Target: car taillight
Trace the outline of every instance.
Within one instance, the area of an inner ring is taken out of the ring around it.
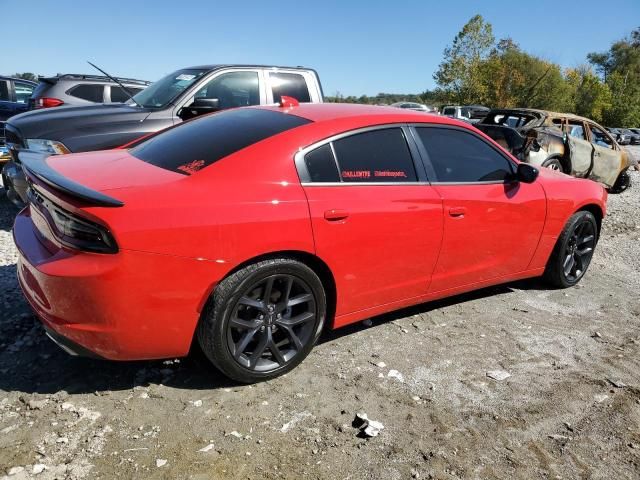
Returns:
[[[30,204],[35,207],[46,216],[49,224],[57,239],[64,245],[77,250],[99,253],[118,253],[118,247],[112,235],[106,227],[67,211],[61,208],[32,187],[30,187],[28,193]]]
[[[36,109],[41,108],[47,108],[59,106],[65,103],[61,100],[56,98],[44,97],[36,98],[34,102],[34,106]]]

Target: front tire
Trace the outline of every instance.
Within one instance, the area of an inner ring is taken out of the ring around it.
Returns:
[[[548,168],[555,171],[564,172],[564,169],[560,160],[556,158],[552,158],[545,161],[542,165],[542,167]]]
[[[292,370],[310,353],[322,330],[326,315],[326,295],[321,281],[311,268],[293,259],[280,258],[261,261],[242,268],[220,282],[203,313],[197,332],[198,341],[207,358],[225,375],[241,383],[253,383],[274,378]]]
[[[584,275],[591,261],[598,238],[598,226],[593,214],[587,211],[580,211],[575,213],[570,217],[558,239],[547,265],[544,277],[551,285],[560,288],[566,288],[576,285]]]

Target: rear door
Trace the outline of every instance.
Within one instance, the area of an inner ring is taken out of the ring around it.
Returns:
[[[619,174],[623,167],[622,162],[621,152],[611,136],[603,129],[592,123],[588,123],[589,129],[590,137],[594,150],[593,166],[589,178],[604,183],[609,186],[613,186]]]
[[[442,237],[442,203],[438,194],[427,184],[423,166],[414,162],[418,155],[407,129],[395,125],[355,131],[326,140],[304,150],[296,156],[296,163],[308,200],[317,253],[328,265],[334,274],[338,294],[336,315],[338,316],[423,295],[427,292],[432,272],[435,265]]]
[[[577,176],[587,176],[591,169],[594,151],[593,146],[588,140],[586,127],[582,121],[573,119],[564,119],[564,128],[570,153],[572,173]]]
[[[430,126],[426,127],[414,127],[427,168],[427,173],[434,188],[442,196],[444,211],[444,231],[441,251],[432,279],[430,291],[435,292],[461,287],[526,271],[539,242],[546,215],[546,198],[540,183],[526,184],[512,181],[515,170],[515,164],[485,139],[463,128]]]
[[[14,107],[13,102],[10,81],[0,79],[0,121],[5,122],[13,113]]]

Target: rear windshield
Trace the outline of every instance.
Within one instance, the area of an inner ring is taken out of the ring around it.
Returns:
[[[183,124],[154,136],[131,149],[130,153],[137,158],[153,165],[182,174],[190,175],[235,152],[267,138],[311,122],[308,119],[275,111],[246,108],[226,111],[206,116]]]

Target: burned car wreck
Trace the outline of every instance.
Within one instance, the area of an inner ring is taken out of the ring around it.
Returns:
[[[627,169],[636,164],[627,151],[622,149],[605,129],[591,120],[574,115],[531,109],[495,109],[490,111],[484,119],[475,126],[496,141],[520,160],[538,166],[554,169],[577,177],[588,178],[603,184],[613,193],[623,192],[631,185]]]

